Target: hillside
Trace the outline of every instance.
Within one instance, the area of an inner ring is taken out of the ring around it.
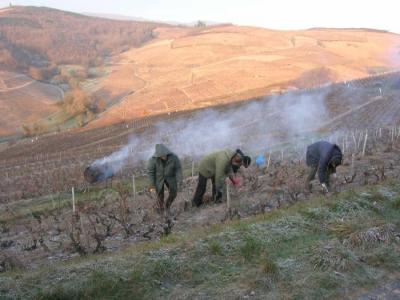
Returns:
[[[53,104],[62,101],[64,93],[61,88],[65,91],[79,86],[78,80],[97,77],[107,58],[128,49],[139,46],[153,38],[153,30],[158,24],[148,22],[120,21],[91,17],[44,7],[30,7],[14,6],[0,11],[0,105],[3,115],[0,125],[0,136],[14,135],[22,130],[38,133],[69,128],[74,125],[66,125],[73,117],[60,112],[61,108]],[[34,80],[50,83],[45,85]],[[113,93],[119,93],[117,87]],[[12,83],[10,78],[16,78]]]
[[[57,65],[66,64],[96,65],[103,62],[105,56],[118,53],[131,47],[136,47],[153,38],[152,31],[157,25],[149,22],[120,21],[91,17],[44,7],[26,7],[14,6],[0,11],[0,45],[2,50],[0,54],[0,67],[13,70],[27,70],[30,66],[41,67],[53,64]]]
[[[100,116],[98,120],[92,122],[92,126],[101,126],[144,116],[171,111],[211,106],[289,90],[314,87],[331,82],[345,81],[395,69],[400,66],[400,36],[390,33],[364,29],[316,29],[300,31],[276,31],[258,28],[230,26],[215,26],[217,27],[192,29],[186,28],[157,28],[158,39],[137,49],[132,49],[114,57],[112,61],[112,77],[106,77],[99,84],[99,91],[112,93],[114,85],[120,87],[120,81],[115,79],[121,77],[126,86],[124,96],[119,103]]]
[[[146,116],[219,105],[285,91],[313,87],[332,82],[344,81],[397,69],[400,65],[399,53],[400,41],[399,36],[388,32],[365,29],[327,29],[317,28],[299,31],[280,31],[249,27],[222,25],[202,27],[186,27],[135,21],[119,21],[86,16],[42,7],[21,7],[17,6],[0,10],[0,68],[14,74],[23,74],[37,80],[44,80],[60,87],[65,91],[78,87],[104,101],[106,111],[92,115],[69,116],[59,111],[55,114],[55,107],[46,103],[60,101],[59,95],[49,101],[35,102],[42,95],[28,85],[24,91],[25,98],[34,99],[29,105],[23,107],[24,111],[7,113],[7,127],[1,125],[0,134],[11,135],[20,132],[23,124],[29,124],[31,128],[45,126],[50,131],[70,129],[89,123],[88,129],[113,124]],[[6,71],[0,76],[3,81],[9,78]],[[43,107],[42,113],[37,113],[36,107]],[[54,94],[48,85],[48,94]],[[82,120],[78,123],[74,117],[78,117]]]
[[[0,121],[0,136],[9,135],[13,134],[17,128],[19,128],[25,124],[33,123],[52,114],[57,112],[60,108],[55,104],[63,99],[63,91],[56,86],[36,81],[24,75],[20,74],[0,71],[0,110],[2,114]]]

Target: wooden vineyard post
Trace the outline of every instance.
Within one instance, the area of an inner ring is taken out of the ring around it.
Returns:
[[[283,150],[282,149],[281,152],[281,160],[283,164],[284,154]]]
[[[394,131],[395,133],[394,128],[392,128],[391,131],[391,140],[392,144],[394,140],[394,133],[395,135]]]
[[[354,173],[354,159],[355,155],[356,154],[352,153],[351,158],[352,159],[351,164],[351,171],[353,175]]]
[[[227,202],[227,208],[228,214],[230,214],[231,204],[231,199],[230,194],[229,183],[227,183],[226,186]]]
[[[136,186],[135,179],[135,175],[132,175],[132,187],[133,199],[135,202],[136,198]]]
[[[355,150],[357,151],[357,141],[356,136],[354,132],[352,132],[352,135],[354,143]]]
[[[192,179],[194,176],[194,166],[195,164],[193,159],[192,164],[192,168],[191,173]]]
[[[269,153],[267,164],[266,171],[270,170],[269,169],[271,157],[271,153]]]
[[[345,154],[345,140],[343,136],[342,149],[343,154]]]
[[[75,203],[75,198],[74,187],[72,187],[72,210],[75,215],[76,210]]]
[[[358,148],[360,148],[361,144],[360,146],[362,139],[362,137],[363,133],[361,132],[360,131],[358,143]]]
[[[89,249],[90,244],[88,235],[87,234],[84,226],[83,219],[83,215],[81,214],[79,214],[80,224],[80,228],[81,226],[82,233],[84,236],[87,248]]]
[[[363,155],[364,157],[366,148],[368,136],[368,129],[366,129],[366,132],[364,142],[362,153],[362,157]]]

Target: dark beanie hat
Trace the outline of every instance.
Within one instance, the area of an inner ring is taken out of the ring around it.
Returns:
[[[251,163],[251,158],[248,156],[243,156],[243,165],[246,169]]]
[[[248,156],[244,155],[244,154],[239,148],[238,150],[237,148],[236,153],[240,155],[242,160],[243,165],[246,169],[251,163],[251,158]]]

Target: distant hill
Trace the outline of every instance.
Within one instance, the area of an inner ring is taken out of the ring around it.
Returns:
[[[129,21],[148,22],[152,22],[152,20],[147,19],[143,18],[130,16],[117,14],[98,13],[82,12],[83,15],[92,17],[109,19],[114,20],[125,21]]]
[[[389,32],[367,29],[316,29],[293,31],[281,31],[250,27],[226,25],[195,28],[160,27],[156,29],[157,39],[139,48],[132,49],[113,57],[115,63],[111,77],[105,77],[99,84],[99,90],[103,95],[112,94],[124,79],[125,89],[124,97],[88,126],[98,127],[144,116],[165,113],[171,111],[213,106],[289,90],[310,88],[330,83],[355,79],[400,68],[400,36]]]
[[[13,71],[20,70],[25,70],[32,66],[41,67],[53,64],[72,64],[95,65],[101,63],[104,57],[130,48],[139,46],[153,38],[153,30],[158,24],[148,22],[120,21],[91,17],[44,7],[28,7],[17,6],[0,10],[0,67]]]
[[[0,124],[0,136],[21,133],[24,128],[35,134],[50,131],[71,129],[84,126],[89,129],[132,120],[147,116],[214,106],[297,89],[305,89],[336,82],[350,80],[384,72],[400,69],[400,35],[373,29],[350,29],[317,28],[293,31],[283,31],[252,27],[236,26],[229,24],[209,25],[203,21],[191,26],[176,26],[154,22],[126,21],[106,19],[41,7],[17,7],[0,9],[0,72],[0,105],[3,109],[3,120]],[[81,89],[68,96],[70,103],[61,103],[70,90]],[[31,79],[51,84],[38,85]]]
[[[115,20],[124,20],[144,22],[153,22],[171,25],[176,26],[196,26],[200,22],[207,26],[212,26],[217,25],[222,23],[220,22],[200,20],[199,20],[186,23],[184,22],[180,22],[168,20],[155,20],[143,18],[124,15],[116,14],[96,13],[84,12],[81,14],[88,16],[103,18],[105,18]]]

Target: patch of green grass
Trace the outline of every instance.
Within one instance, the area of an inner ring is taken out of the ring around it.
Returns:
[[[329,211],[327,208],[321,207],[311,207],[313,208],[302,209],[299,211],[301,215],[302,215],[306,218],[314,221],[318,221],[327,220],[325,219],[329,218]]]
[[[182,275],[180,271],[182,266],[180,265],[170,257],[165,257],[167,258],[161,258],[156,260],[152,263],[149,263],[147,267],[149,271],[149,277],[155,279],[155,280],[174,279],[179,279]]]
[[[339,287],[340,287],[340,277],[336,275],[332,274],[332,272],[326,272],[321,275],[320,275],[316,283],[319,288],[320,289],[326,291],[333,290]]]
[[[400,198],[399,196],[395,198],[392,202],[392,207],[397,210],[400,210]]]
[[[137,282],[134,277],[128,279],[124,279],[113,274],[109,274],[102,272],[98,272],[96,271],[91,274],[87,280],[84,280],[84,287],[80,285],[80,290],[70,285],[59,285],[54,289],[41,291],[37,294],[36,299],[50,300],[89,299],[143,299],[144,295],[144,291],[140,284],[142,282]]]
[[[241,247],[240,245],[239,251],[239,255],[246,261],[250,261],[254,258],[260,256],[262,249],[262,244],[259,239],[255,237],[248,234],[243,238],[244,242]]]
[[[273,261],[266,251],[261,256],[260,260],[260,264],[262,273],[266,274],[274,278],[278,275],[279,271],[279,268],[275,261]]]
[[[400,247],[394,243],[390,245],[383,245],[374,249],[371,251],[366,253],[362,253],[361,260],[373,267],[382,268],[393,271],[397,271],[400,266]]]
[[[209,241],[208,245],[209,247],[210,253],[213,255],[222,255],[222,248],[221,244],[218,240],[212,239],[214,240]]]

